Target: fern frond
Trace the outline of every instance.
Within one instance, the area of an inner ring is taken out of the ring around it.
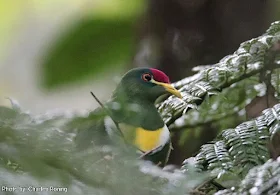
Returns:
[[[262,115],[253,120],[244,122],[236,127],[236,128],[224,130],[220,135],[217,140],[202,146],[199,152],[194,159],[193,165],[197,168],[198,171],[210,171],[218,180],[222,177],[228,177],[223,181],[219,181],[223,184],[223,182],[233,182],[228,178],[234,176],[232,180],[236,180],[236,175],[239,179],[243,179],[250,169],[251,169],[255,166],[265,163],[269,158],[268,143],[270,139],[272,139],[275,133],[279,131],[280,117],[280,104],[276,104],[273,108],[269,108],[263,111]],[[189,166],[187,159],[183,164],[182,169],[184,170]],[[236,186],[239,183],[235,183]]]
[[[266,194],[275,195],[280,192],[280,185],[279,181],[280,175],[280,158],[278,158],[278,159],[274,161],[270,159],[264,164],[260,166],[252,168],[241,183],[240,186],[231,189],[221,190],[214,194],[216,195],[230,195],[251,194],[257,195]]]
[[[203,70],[193,76],[174,83],[174,86],[178,88],[182,94],[183,98],[182,100],[172,96],[157,105],[160,112],[167,125],[169,125],[186,113],[190,108],[196,108],[198,104],[201,104],[206,96],[210,96],[216,94],[223,89],[228,87],[233,84],[258,73],[264,70],[276,68],[278,66],[271,67],[278,55],[272,52],[271,49],[280,39],[280,22],[274,22],[264,35],[257,38],[252,39],[241,44],[238,50],[231,55],[225,57],[218,63],[209,68]]]

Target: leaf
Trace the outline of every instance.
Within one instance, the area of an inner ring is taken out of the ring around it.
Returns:
[[[137,158],[134,150],[123,150],[116,145],[98,145],[82,150],[77,150],[76,144],[73,140],[76,134],[76,129],[92,127],[96,120],[100,119],[100,116],[89,113],[88,115],[78,116],[73,113],[71,115],[67,112],[63,113],[48,113],[33,116],[28,114],[24,114],[8,108],[0,107],[0,173],[1,177],[0,186],[41,186],[49,189],[50,186],[55,186],[67,189],[67,194],[110,194],[119,194],[128,195],[137,192],[137,194],[169,195],[174,194],[183,195],[188,192],[205,177],[200,174],[194,173],[186,176],[180,172],[171,173],[163,170],[155,166],[150,163],[137,160]],[[94,138],[94,141],[102,139],[97,129],[92,128],[92,131],[97,131]],[[47,194],[54,195],[62,193],[52,192],[49,190]],[[22,194],[22,191],[18,190],[12,193],[18,195]],[[34,191],[33,194],[42,194],[42,191]],[[192,183],[187,181],[191,179]]]
[[[130,58],[133,49],[132,42],[132,33],[134,20],[130,19],[118,19],[86,18],[82,18],[59,37],[58,41],[50,48],[48,54],[46,55],[42,64],[44,77],[43,78],[43,85],[47,88],[51,89],[63,84],[67,84],[95,76],[105,72],[105,70],[109,70],[113,71],[127,63]]]
[[[269,160],[264,164],[261,166],[255,167],[251,170],[249,172],[241,183],[240,186],[233,188],[225,190],[222,190],[214,194],[217,195],[229,195],[250,194],[258,195],[267,194],[279,194],[280,188],[279,177],[280,179],[280,159],[278,158],[277,160],[273,161],[274,160]]]
[[[268,143],[275,138],[276,132],[278,133],[279,128],[280,104],[276,104],[273,108],[269,108],[262,111],[262,115],[250,121],[243,122],[235,128],[231,129],[227,129],[223,131],[217,140],[207,144],[202,145],[200,150],[193,160],[192,164],[197,168],[197,171],[211,171],[212,174],[221,185],[225,186],[230,182],[230,186],[226,186],[230,188],[232,185],[237,186],[239,185],[238,178],[244,179],[249,171],[256,166],[264,164],[269,158]],[[187,159],[183,164],[182,169],[185,170],[190,165]],[[219,192],[227,194],[228,190],[224,191]],[[226,179],[222,180],[220,178],[226,176]]]
[[[279,22],[274,22],[264,35],[242,43],[236,52],[223,58],[220,62],[210,67],[203,70],[191,77],[183,79],[173,84],[174,86],[178,88],[184,98],[181,100],[174,96],[171,96],[157,105],[162,115],[165,122],[169,125],[186,113],[192,108],[199,104],[201,104],[206,96],[212,95],[240,81],[256,74],[264,70],[271,69],[271,62],[274,62],[277,57],[279,57],[279,52],[275,53],[271,48],[280,40],[280,26]],[[277,66],[273,67],[277,69]]]

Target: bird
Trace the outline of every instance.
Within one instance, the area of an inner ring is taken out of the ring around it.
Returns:
[[[112,128],[112,124],[119,129],[123,139],[129,144],[135,147],[138,152],[147,160],[157,165],[163,166],[167,163],[172,146],[170,137],[170,133],[160,114],[155,106],[155,101],[161,96],[165,94],[174,95],[179,98],[182,98],[181,93],[171,85],[169,78],[165,73],[157,69],[145,67],[143,68],[135,68],[128,71],[121,79],[115,90],[114,90],[110,99],[103,105],[92,112],[91,115],[94,116],[102,115],[101,119],[96,123],[86,130],[79,131],[76,138],[80,144],[87,145],[94,136],[94,132],[98,131],[102,133],[104,137],[108,137],[113,134],[116,129]]]

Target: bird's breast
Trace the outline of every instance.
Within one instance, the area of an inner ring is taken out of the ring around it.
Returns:
[[[169,141],[170,137],[170,133],[166,125],[165,125],[161,128],[155,129],[153,130],[145,129],[141,127],[135,127],[130,125],[124,124],[119,124],[119,126],[124,135],[126,140],[131,143],[133,144],[142,151],[145,152],[149,151],[164,145]]]

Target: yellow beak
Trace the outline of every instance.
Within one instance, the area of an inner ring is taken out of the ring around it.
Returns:
[[[179,98],[183,98],[182,97],[181,93],[170,84],[166,83],[159,82],[154,80],[151,80],[152,83],[162,86],[166,89],[165,90]]]

